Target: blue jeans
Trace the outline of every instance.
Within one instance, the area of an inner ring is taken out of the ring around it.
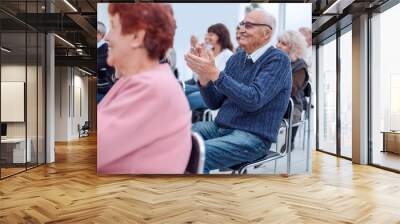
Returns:
[[[204,173],[209,173],[210,170],[228,168],[241,163],[253,161],[267,154],[270,147],[271,143],[264,141],[257,136],[247,132],[238,130],[219,127],[215,122],[198,122],[192,125],[192,131],[199,133],[203,138],[205,142],[206,160],[205,159]]]
[[[193,85],[187,84],[185,86],[185,95],[190,95],[191,93],[199,91],[199,87],[197,85]]]
[[[207,108],[207,107],[200,93],[199,87],[196,85],[185,85],[185,94],[187,97],[189,102],[190,108],[193,112],[193,110]]]

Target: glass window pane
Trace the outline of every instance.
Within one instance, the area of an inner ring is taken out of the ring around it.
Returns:
[[[336,153],[336,39],[326,44],[319,47],[319,72],[318,83],[319,86],[318,93],[318,146],[320,150],[326,151],[332,153]]]
[[[371,99],[372,141],[372,163],[400,171],[400,107],[399,103],[400,89],[400,68],[398,64],[398,52],[400,52],[400,46],[398,43],[400,33],[392,27],[398,27],[398,21],[400,21],[400,3],[392,8],[380,14],[376,14],[372,19],[372,66],[371,89],[372,95]]]
[[[45,8],[45,0],[34,1],[1,1],[1,7],[14,15],[18,20],[0,11],[0,17],[4,23],[0,23],[0,34],[1,56],[0,60],[1,72],[1,86],[0,86],[2,97],[0,109],[1,110],[2,138],[0,146],[0,177],[4,178],[8,176],[35,166],[45,161],[45,68],[45,35],[39,32],[33,28],[38,21],[31,21],[39,18],[35,14],[44,12]],[[28,26],[22,21],[28,20],[33,26]]]
[[[341,155],[347,157],[352,158],[352,32],[350,31],[340,36],[340,67],[341,71],[340,84],[340,101],[341,103],[340,108],[341,130],[341,145],[340,149],[341,151]]]
[[[25,99],[26,83],[26,33],[1,33],[1,47],[8,50],[1,50],[1,103],[1,121],[3,128],[7,131],[3,131],[1,143],[1,161],[2,171],[1,169],[2,178],[25,170],[26,157],[30,162],[30,142],[26,143]]]
[[[45,34],[40,33],[38,37],[39,38],[38,43],[38,58],[39,62],[38,65],[38,164],[42,164],[45,163],[45,61],[46,57],[45,48]]]
[[[32,167],[37,165],[37,146],[38,118],[37,120],[38,110],[37,106],[38,104],[38,86],[37,88],[38,80],[38,69],[37,65],[38,61],[38,52],[37,45],[38,37],[36,32],[28,32],[27,35],[27,51],[28,55],[27,68],[27,82],[26,80],[27,90],[26,98],[27,104],[27,140],[30,145],[30,158],[27,164],[28,168]]]

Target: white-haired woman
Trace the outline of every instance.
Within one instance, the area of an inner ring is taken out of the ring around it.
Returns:
[[[307,43],[303,35],[299,31],[289,31],[283,32],[278,38],[277,48],[278,48],[287,53],[291,61],[292,73],[292,89],[291,96],[294,102],[293,121],[295,123],[301,119],[301,115],[303,110],[303,102],[305,102],[304,92],[304,88],[306,84],[309,79],[309,73],[308,75],[307,65],[304,59]],[[294,147],[294,141],[295,137],[298,127],[293,127],[292,132],[292,150]]]

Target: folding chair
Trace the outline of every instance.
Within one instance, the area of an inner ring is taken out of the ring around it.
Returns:
[[[285,150],[280,151],[280,145],[278,140],[276,143],[271,144],[271,146],[266,155],[254,161],[250,162],[245,162],[229,168],[233,169],[232,174],[246,174],[248,169],[251,168],[256,169],[262,166],[271,161],[275,161],[286,156],[287,156],[287,175],[290,175],[291,163],[291,142],[292,124],[293,108],[294,106],[292,98],[291,100],[290,98],[289,103],[287,110],[289,117],[282,120],[278,135],[283,133],[281,131],[285,130],[285,138],[284,144],[286,144]],[[275,148],[275,152],[270,150]],[[276,172],[276,162],[274,171]],[[278,138],[279,141],[279,135]]]
[[[205,157],[205,146],[204,142],[202,138],[198,133],[192,132],[192,148],[189,161],[187,166],[186,169],[186,174],[202,174],[204,169]]]
[[[80,126],[78,123],[78,126],[79,138],[82,137],[87,137],[89,134],[90,124],[89,126],[89,121],[85,121],[84,125]]]
[[[307,123],[307,127],[305,124],[304,127],[303,134],[304,132],[303,141],[303,150],[304,148],[307,150],[306,157],[307,155],[306,162],[306,170],[308,173],[309,169],[309,163],[310,157],[309,159],[310,153],[310,142],[311,128],[311,124],[310,117],[311,119],[312,99],[312,86],[310,81],[308,81],[304,89],[304,95],[307,99],[307,103],[305,113],[305,120]]]
[[[217,116],[217,114],[219,110],[220,109],[216,110],[207,109],[203,112],[203,116],[202,121],[214,121],[216,116]]]

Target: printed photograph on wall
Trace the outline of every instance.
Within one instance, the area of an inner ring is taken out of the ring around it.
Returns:
[[[99,175],[114,174],[289,174],[310,172],[312,135],[314,125],[312,108],[313,96],[313,72],[311,42],[311,3],[98,3],[97,8],[97,140],[97,170]]]

